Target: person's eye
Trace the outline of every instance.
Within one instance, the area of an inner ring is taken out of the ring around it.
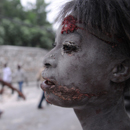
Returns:
[[[66,53],[76,52],[78,49],[79,48],[75,45],[71,43],[73,42],[65,42],[63,45],[63,51]]]

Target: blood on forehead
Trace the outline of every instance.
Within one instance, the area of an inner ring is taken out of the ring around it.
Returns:
[[[67,15],[69,16],[65,17],[62,23],[63,26],[61,32],[62,35],[65,31],[68,35],[68,33],[71,33],[78,29],[79,29],[86,30],[82,28],[81,28],[76,25],[77,23],[81,23],[82,25],[82,22],[77,20],[76,18],[71,15]],[[105,32],[104,33],[102,32],[104,34],[111,40],[109,41],[108,41],[104,39],[103,39],[100,37],[90,32],[89,33],[91,34],[103,41],[112,46],[113,49],[115,47],[119,44],[117,43],[121,43],[125,40],[122,40],[125,38],[122,37],[120,38],[116,36],[113,36],[113,39],[116,39],[112,42],[111,43],[112,36],[109,34]]]
[[[79,22],[78,22],[76,18],[71,15],[70,15],[65,18],[64,19],[62,23],[63,26],[61,32],[62,35],[64,31],[65,32],[68,34],[70,31],[71,33],[78,29],[83,29],[79,27],[75,24],[77,23],[81,23]]]

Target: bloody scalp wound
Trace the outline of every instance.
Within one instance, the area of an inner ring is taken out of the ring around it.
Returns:
[[[64,31],[65,32],[68,34],[70,31],[71,33],[78,29],[83,29],[79,27],[75,24],[79,23],[76,18],[71,15],[70,15],[65,18],[64,19],[62,23],[63,26],[61,31],[62,35]]]

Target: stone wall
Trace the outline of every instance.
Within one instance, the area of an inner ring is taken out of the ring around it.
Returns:
[[[28,78],[29,81],[36,81],[36,76],[39,70],[42,66],[42,63],[44,55],[48,52],[47,51],[43,49],[39,48],[26,47],[10,46],[0,46],[0,75],[2,78],[2,71],[4,63],[8,63],[8,66],[11,68],[12,72],[15,72],[16,69],[18,64],[22,65],[23,69],[26,71]]]

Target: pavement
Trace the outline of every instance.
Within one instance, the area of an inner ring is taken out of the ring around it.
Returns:
[[[82,129],[78,120],[72,108],[64,108],[52,105],[47,105],[46,101],[44,101],[42,105],[43,105],[44,109],[37,109],[37,106],[39,102],[40,98],[42,94],[42,90],[40,88],[36,87],[36,83],[35,82],[29,83],[29,87],[28,85],[27,87],[24,83],[23,90],[24,95],[25,93],[26,99],[27,100],[19,99],[17,93],[11,94],[11,90],[7,88],[5,88],[5,91],[3,95],[1,96],[0,94],[0,110],[4,111],[0,119],[0,130],[82,130]],[[17,88],[17,84],[13,84],[15,88],[16,86]]]
[[[35,82],[31,82],[27,87],[24,83],[23,90],[23,92],[26,97],[26,100],[20,99],[19,100],[18,95],[16,92],[13,94],[11,94],[11,90],[6,87],[5,86],[5,91],[3,95],[1,96],[0,94],[0,110],[4,111],[3,112],[2,116],[0,118],[0,130],[82,130],[82,129],[78,120],[72,108],[64,108],[52,105],[47,105],[46,101],[44,100],[42,106],[43,104],[44,109],[37,109],[37,106],[42,95],[42,91],[41,88],[38,88]],[[130,106],[130,103],[126,100],[125,99],[125,104],[126,106]],[[130,109],[127,110],[129,117],[130,115]],[[13,84],[13,86],[17,88],[17,84]]]

